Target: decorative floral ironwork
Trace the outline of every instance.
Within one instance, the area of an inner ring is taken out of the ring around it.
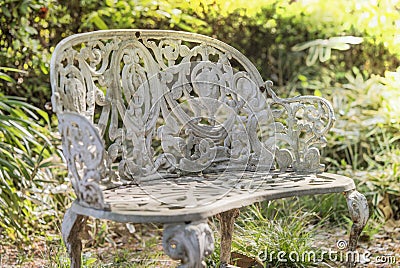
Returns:
[[[333,125],[335,120],[333,108],[329,102],[322,98],[314,96],[301,96],[285,99],[280,98],[271,90],[272,82],[266,82],[264,86],[267,90],[267,94],[272,98],[269,100],[275,120],[276,140],[276,160],[280,169],[284,172],[291,165],[295,171],[308,173],[319,172],[323,171],[324,165],[320,164],[320,153],[318,147],[322,147],[326,145],[326,139],[324,136]]]
[[[138,182],[156,173],[173,173],[177,174],[229,170],[240,170],[267,171],[274,167],[274,156],[281,172],[291,168],[300,172],[317,172],[321,170],[317,145],[325,142],[323,136],[332,125],[333,113],[330,105],[324,99],[310,96],[287,99],[277,98],[269,83],[264,84],[257,70],[242,54],[225,44],[214,39],[186,33],[147,31],[116,31],[112,33],[107,31],[83,35],[78,39],[65,40],[57,47],[52,63],[53,108],[56,113],[64,119],[59,122],[65,140],[69,140],[71,147],[64,146],[66,157],[74,164],[72,153],[81,145],[81,151],[90,152],[89,156],[82,156],[80,161],[96,162],[96,172],[89,172],[92,178],[86,179],[72,168],[71,172],[77,181],[74,185],[82,204],[102,204],[101,193],[94,194],[101,189],[97,182],[112,181],[118,177],[120,183]],[[67,125],[73,123],[82,128],[75,138],[67,137],[78,128]],[[81,141],[84,131],[97,138]],[[260,86],[267,88],[269,99],[260,90]],[[78,114],[87,120],[79,119],[71,114]],[[91,146],[95,148],[93,152],[87,149]],[[75,122],[66,119],[74,117]]]
[[[77,114],[66,112],[59,115],[59,130],[62,136],[63,151],[67,161],[68,169],[71,179],[73,187],[77,195],[78,200],[84,205],[100,209],[108,209],[104,201],[102,190],[99,185],[101,181],[104,184],[113,177],[109,174],[104,157],[104,145],[96,130],[87,119]]]

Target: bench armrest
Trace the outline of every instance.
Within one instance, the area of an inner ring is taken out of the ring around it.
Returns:
[[[102,191],[101,182],[110,178],[109,170],[107,167],[104,144],[97,130],[90,121],[80,114],[68,112],[58,114],[59,125],[59,129],[62,139],[62,143],[63,153],[66,159],[68,169],[68,173],[78,200],[81,205],[99,209],[106,209],[107,205],[104,202]]]
[[[276,139],[276,146],[277,144],[275,159],[281,170],[286,170],[290,165],[296,172],[320,172],[324,170],[324,165],[320,164],[320,153],[319,149],[325,146],[327,141],[324,135],[328,132],[333,125],[335,118],[332,105],[325,99],[317,96],[299,96],[291,98],[279,98],[272,89],[272,82],[268,81],[265,84],[265,88],[270,98],[272,111],[275,123]]]

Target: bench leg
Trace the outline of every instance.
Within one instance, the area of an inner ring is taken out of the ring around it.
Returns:
[[[219,219],[220,225],[221,244],[220,253],[220,268],[224,268],[225,267],[230,263],[231,253],[232,235],[233,237],[234,224],[236,219],[239,215],[239,209],[234,209],[218,214],[217,217],[218,221]]]
[[[62,236],[70,258],[71,263],[70,268],[81,268],[81,252],[82,248],[81,237],[81,233],[86,223],[87,217],[85,216],[79,215],[73,212],[69,209],[64,216],[62,227]]]
[[[363,229],[367,222],[369,215],[369,210],[367,201],[364,195],[355,190],[351,190],[346,192],[345,193],[347,204],[353,224],[351,228],[348,249],[349,254],[347,254],[349,257],[347,267],[355,267],[355,259],[354,261],[355,254],[351,254],[356,250],[358,239]]]
[[[203,259],[208,256],[211,255],[214,249],[214,238],[211,230],[207,223],[207,220],[203,220],[187,223],[181,223],[165,224],[163,234],[163,248],[166,254],[175,260],[180,260],[181,262],[180,268],[201,268],[206,267],[205,263]]]

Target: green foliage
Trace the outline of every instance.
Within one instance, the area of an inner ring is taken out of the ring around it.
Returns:
[[[51,143],[49,139],[50,133],[48,128],[41,126],[49,123],[48,115],[44,112],[25,102],[20,98],[0,95],[0,188],[0,216],[2,219],[0,226],[13,241],[19,238],[28,239],[29,233],[41,231],[40,229],[33,230],[45,223],[44,219],[49,215],[54,215],[54,209],[42,195],[44,182],[49,182],[53,180],[49,168],[54,164],[50,157],[53,153]]]
[[[48,87],[47,78],[49,71],[49,63],[51,54],[49,40],[53,40],[55,33],[61,30],[57,28],[61,25],[45,18],[47,12],[40,13],[41,7],[48,8],[48,1],[41,0],[31,1],[8,0],[6,1],[0,1],[0,8],[3,14],[0,18],[0,66],[9,66],[25,72],[22,76],[21,74],[9,75],[18,83],[9,84],[10,80],[0,82],[2,92],[8,95],[16,95],[28,97],[32,101],[37,104],[39,103],[43,105],[49,92]]]
[[[60,188],[49,169],[55,164],[54,154],[55,150],[52,143],[48,138],[51,137],[49,117],[47,113],[27,103],[21,97],[5,96],[0,93],[0,210],[0,230],[6,234],[13,241],[28,240],[31,233],[42,232],[52,226],[45,226],[50,222],[57,209],[57,199],[53,195]],[[4,74],[3,79],[10,81],[8,74]],[[0,68],[7,71],[14,70],[9,68]],[[49,186],[58,187],[51,190]]]
[[[290,51],[292,47],[302,43],[346,36],[355,36],[364,38],[363,44],[354,46],[344,53],[333,52],[326,67],[335,68],[335,72],[345,72],[354,66],[371,73],[383,75],[386,69],[393,70],[399,65],[400,53],[397,31],[400,18],[399,3],[389,1],[363,2],[340,0],[332,5],[323,0],[307,1],[250,0],[246,1],[241,0],[227,1],[220,0],[194,1],[177,0],[171,1],[161,0],[121,1],[70,0],[64,3],[53,0],[0,1],[0,7],[4,15],[0,19],[0,66],[8,66],[28,72],[16,80],[16,86],[9,86],[7,82],[3,82],[3,89],[7,95],[23,95],[40,107],[49,99],[49,60],[54,47],[62,38],[74,33],[100,29],[133,28],[170,29],[191,31],[214,36],[240,49],[257,65],[265,79],[271,79],[280,87],[286,86],[288,81],[296,80],[299,74],[303,74],[305,69],[303,57],[307,55],[303,52]],[[309,48],[319,53],[309,53],[309,55],[321,55],[322,59],[329,57],[329,49],[324,45]],[[316,66],[308,70],[315,76],[319,70]]]
[[[400,75],[400,67],[396,73],[392,72],[387,72],[385,77],[374,75],[369,78],[364,78],[357,68],[353,68],[353,72],[349,72],[344,75],[349,82],[345,84],[337,84],[333,87],[327,86],[330,92],[333,104],[338,118],[336,124],[336,126],[330,138],[328,151],[331,155],[331,161],[341,159],[342,162],[333,162],[337,167],[350,164],[353,170],[360,169],[373,169],[393,163],[397,164],[396,158],[392,158],[393,153],[398,147],[400,137],[398,132],[399,126],[399,111],[398,102],[400,95],[396,84],[399,80],[394,79]],[[389,161],[384,155],[390,156],[394,161]],[[370,158],[374,155],[374,159]]]
[[[179,29],[189,31],[203,31],[207,28],[207,24],[203,20],[199,19],[194,15],[189,14],[182,11],[187,9],[191,5],[188,3],[176,1],[176,3],[168,1],[140,1],[139,5],[137,1],[120,1],[105,1],[105,6],[99,6],[98,9],[86,14],[83,18],[82,28],[96,28],[102,30],[114,28],[144,28],[151,29],[155,28],[162,29]]]
[[[348,82],[344,84],[337,83],[333,86],[328,85],[325,87],[330,93],[337,117],[335,127],[328,137],[328,146],[325,150],[326,162],[332,164],[329,168],[355,178],[368,194],[367,198],[372,201],[372,214],[383,219],[393,218],[398,219],[400,211],[399,203],[400,199],[400,174],[399,170],[400,162],[400,111],[399,107],[400,99],[399,87],[400,77],[400,68],[395,72],[386,72],[384,76],[375,75],[369,76],[360,72],[356,67],[344,75]],[[388,204],[383,207],[382,202],[386,200]]]
[[[400,14],[393,12],[398,4],[365,2],[357,5],[355,1],[336,1],[334,7],[326,1],[318,0],[312,2],[306,1],[283,1],[269,0],[261,1],[232,1],[229,6],[225,1],[214,1],[212,12],[202,8],[201,4],[192,3],[190,10],[200,18],[204,19],[212,29],[211,33],[207,32],[238,48],[256,64],[265,79],[271,79],[280,87],[287,86],[287,82],[295,79],[306,70],[316,77],[321,66],[311,68],[304,65],[303,57],[307,54],[290,50],[293,46],[307,42],[326,42],[331,38],[343,38],[343,36],[351,36],[362,37],[365,41],[360,45],[354,46],[345,53],[333,52],[328,63],[323,66],[333,69],[337,72],[345,72],[355,65],[369,73],[383,74],[385,70],[395,68],[399,65],[400,51],[394,41],[397,37],[397,22],[400,18]],[[360,20],[361,15],[365,14],[372,9],[375,11],[370,14],[370,18],[389,17],[387,27],[389,35],[385,37],[367,27],[368,20]],[[383,5],[384,9],[375,8]],[[380,61],[372,60],[379,57]],[[314,45],[312,49],[318,48]],[[324,50],[328,51],[324,45]]]
[[[296,45],[292,47],[292,51],[299,52],[308,49],[308,55],[306,59],[306,65],[309,66],[314,65],[318,58],[320,62],[325,62],[331,58],[331,49],[342,50],[346,50],[350,49],[350,44],[359,44],[364,40],[360,37],[348,36],[344,36],[342,37],[332,37],[326,40],[319,39],[311,41],[308,41],[304,43]]]

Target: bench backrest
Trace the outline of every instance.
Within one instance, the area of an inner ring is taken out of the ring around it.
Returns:
[[[109,170],[118,168],[120,177],[127,179],[149,176],[155,173],[203,172],[230,169],[268,169],[272,166],[275,132],[267,126],[273,126],[273,119],[265,98],[260,90],[263,80],[254,65],[238,51],[225,43],[209,37],[191,33],[168,31],[138,30],[113,30],[78,34],[65,39],[56,47],[51,63],[51,76],[53,109],[64,122],[75,126],[76,130],[63,130],[66,136],[79,132],[82,137],[89,136],[84,146],[98,166],[104,162]],[[77,150],[79,145],[70,140],[68,150]],[[105,150],[105,155],[96,155],[92,153],[103,146]],[[82,150],[71,157],[82,158]],[[89,128],[84,131],[78,128]],[[98,136],[102,141],[96,141]]]

